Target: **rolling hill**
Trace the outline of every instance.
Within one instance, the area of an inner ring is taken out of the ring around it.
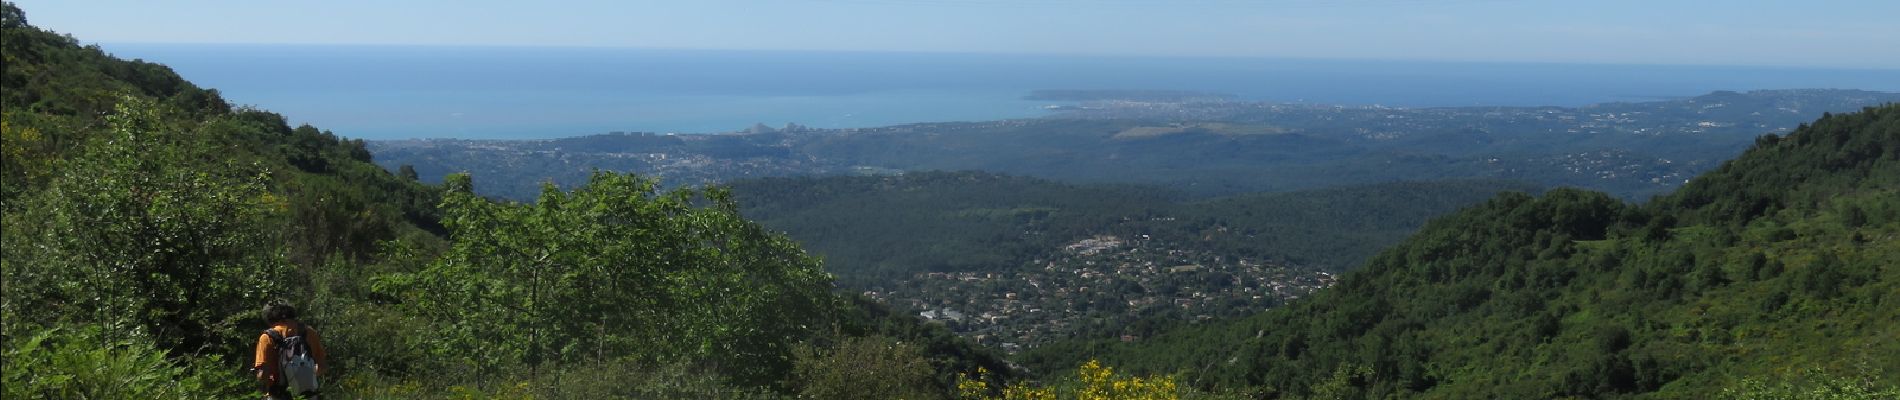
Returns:
[[[823,374],[865,371],[838,367],[849,354],[889,361],[890,368],[870,369],[904,393],[945,394],[957,375],[983,367],[1009,376],[1000,358],[915,317],[833,290],[829,273],[793,243],[742,218],[722,189],[659,191],[653,181],[631,175],[600,174],[580,191],[552,192],[536,203],[496,202],[473,194],[467,174],[437,187],[378,167],[365,143],[308,125],[291,127],[281,114],[228,104],[216,90],[198,87],[161,64],[115,58],[98,47],[28,24],[24,12],[8,1],[0,4],[0,209],[0,392],[8,399],[127,398],[234,398],[257,395],[257,382],[247,370],[265,324],[258,310],[268,303],[291,304],[322,337],[331,357],[323,365],[325,395],[356,398],[740,398],[777,398],[821,386]]]
[[[1537,196],[1511,193],[1431,222],[1413,236],[1373,257],[1364,268],[1343,275],[1336,286],[1290,305],[1240,320],[1189,327],[1131,344],[1108,341],[1076,342],[1043,347],[1022,357],[1033,368],[1058,368],[1092,356],[1142,371],[1181,371],[1198,386],[1260,389],[1266,397],[1325,395],[1390,398],[1697,398],[1766,393],[1812,396],[1828,393],[1856,398],[1891,396],[1900,384],[1900,287],[1900,108],[1900,104],[1823,117],[1785,136],[1763,135],[1747,153],[1692,181],[1676,193],[1642,204],[1628,204],[1602,193],[1563,188]]]

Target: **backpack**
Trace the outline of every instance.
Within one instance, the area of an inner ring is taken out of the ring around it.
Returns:
[[[286,337],[272,329],[266,329],[264,333],[270,336],[278,349],[278,357],[279,375],[288,385],[292,393],[306,393],[317,392],[318,384],[315,370],[316,362],[310,352],[304,336],[304,327],[299,323],[293,336]]]

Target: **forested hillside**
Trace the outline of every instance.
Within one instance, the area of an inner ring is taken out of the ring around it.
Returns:
[[[248,367],[263,321],[258,311],[271,300],[294,304],[323,337],[332,359],[322,368],[326,396],[349,398],[775,398],[797,393],[864,393],[921,398],[947,397],[956,376],[983,368],[1010,377],[1001,360],[934,327],[858,298],[833,294],[830,274],[793,243],[742,218],[726,190],[661,190],[649,178],[601,173],[571,192],[548,190],[532,203],[495,202],[473,194],[474,178],[459,174],[439,188],[378,168],[363,144],[308,125],[291,127],[280,114],[228,105],[215,90],[196,87],[162,65],[117,59],[94,46],[28,24],[24,11],[0,2],[0,56],[4,57],[0,150],[5,153],[0,195],[0,341],[4,341],[5,399],[132,398],[231,398],[257,395]]]
[[[1182,371],[1193,386],[1257,388],[1266,397],[1495,398],[1894,398],[1900,391],[1900,251],[1900,104],[1825,117],[1784,137],[1764,135],[1744,155],[1689,183],[1675,194],[1636,206],[1599,193],[1564,188],[1538,196],[1508,194],[1432,222],[1417,234],[1371,259],[1364,268],[1344,275],[1334,288],[1287,306],[1238,321],[1190,327],[1138,343],[1080,342],[1042,348],[1024,358],[1031,367],[1062,368],[1090,356],[1140,371]]]
[[[1404,238],[1432,217],[1475,204],[1502,191],[1534,191],[1531,185],[1506,181],[1468,180],[1393,183],[1197,200],[1157,187],[1125,185],[1077,185],[981,172],[916,172],[893,176],[768,178],[733,182],[732,187],[746,214],[766,227],[781,230],[823,258],[842,286],[903,310],[927,316],[969,339],[1010,353],[1066,339],[1138,337],[1197,320],[1246,316],[1324,287],[1335,273]]]
[[[996,272],[1017,269],[1035,258],[1048,256],[1064,245],[1101,234],[1181,243],[1188,250],[1268,260],[1331,271],[1343,270],[1410,233],[1428,219],[1483,200],[1501,191],[1535,191],[1530,184],[1491,180],[1461,180],[1376,184],[1297,192],[1243,195],[1193,201],[1180,192],[1157,187],[1129,185],[1073,185],[1038,179],[979,172],[915,172],[897,176],[769,178],[737,181],[730,184],[745,214],[769,228],[782,230],[827,261],[827,266],[848,286],[863,287],[894,282],[922,272]]]

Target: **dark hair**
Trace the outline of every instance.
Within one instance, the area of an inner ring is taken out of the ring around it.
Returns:
[[[297,318],[297,312],[295,308],[287,304],[281,303],[272,303],[265,306],[263,310],[263,314],[265,321],[273,323],[281,321],[293,320]]]

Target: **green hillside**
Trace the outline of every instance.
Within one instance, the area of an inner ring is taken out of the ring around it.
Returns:
[[[733,182],[731,186],[743,206],[742,211],[768,228],[780,230],[826,260],[829,270],[839,275],[843,284],[866,287],[898,281],[920,272],[1001,271],[1017,268],[1034,258],[1056,252],[1061,246],[1097,235],[1144,236],[1226,256],[1274,260],[1323,270],[1340,270],[1403,238],[1430,218],[1481,201],[1501,191],[1531,191],[1535,187],[1510,181],[1464,180],[1375,184],[1296,192],[1244,195],[1192,201],[1178,192],[1156,187],[1125,185],[1073,185],[1037,179],[980,172],[919,172],[895,176],[766,178]]]
[[[1669,196],[1636,206],[1600,193],[1566,189],[1539,195],[1508,194],[1427,224],[1418,234],[1372,258],[1365,267],[1343,276],[1334,288],[1285,307],[1242,320],[1187,328],[1137,343],[1077,342],[1045,347],[1022,357],[1033,368],[1059,369],[1091,356],[1135,371],[1180,371],[1195,386],[1257,388],[1265,397],[1412,398],[1708,398],[1712,397],[1799,398],[1893,398],[1900,381],[1900,239],[1900,104],[1826,117],[1783,137],[1764,136],[1747,152]]]
[[[288,301],[320,332],[332,358],[322,367],[326,396],[350,398],[777,398],[799,393],[873,393],[875,397],[935,398],[945,396],[957,375],[983,368],[1009,376],[1000,359],[936,327],[855,297],[833,294],[830,274],[792,242],[744,219],[725,190],[659,190],[651,179],[602,173],[570,192],[548,190],[533,203],[497,202],[473,194],[473,179],[457,174],[439,188],[378,168],[363,144],[311,126],[289,126],[282,115],[228,104],[215,90],[196,87],[163,65],[118,59],[96,47],[31,25],[16,5],[0,2],[0,107],[0,250],[0,337],[5,399],[234,398],[257,395],[248,370],[267,301]]]

